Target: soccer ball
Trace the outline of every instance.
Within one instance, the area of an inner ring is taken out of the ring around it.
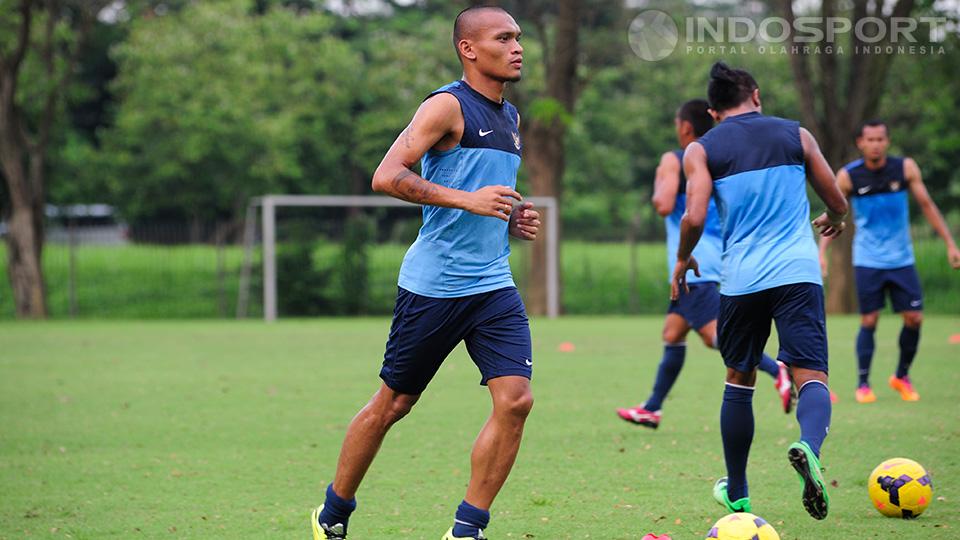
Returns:
[[[707,534],[706,539],[729,540],[780,540],[779,535],[771,525],[761,518],[749,513],[732,513],[716,522]]]
[[[917,462],[904,458],[895,458],[883,462],[872,471],[868,480],[868,493],[874,505],[881,514],[890,517],[915,518],[925,510],[932,497],[932,483],[926,470]]]

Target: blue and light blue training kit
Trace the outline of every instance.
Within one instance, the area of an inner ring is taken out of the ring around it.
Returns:
[[[698,140],[706,151],[708,168],[714,182],[714,193],[723,229],[723,265],[720,312],[718,323],[719,347],[727,366],[747,373],[759,365],[772,321],[776,321],[780,342],[779,360],[805,368],[827,371],[827,348],[822,286],[818,251],[809,222],[810,208],[807,196],[804,154],[797,122],[751,112],[726,118]]]
[[[853,260],[859,304],[861,313],[871,313],[884,307],[886,294],[890,295],[894,312],[922,310],[922,291],[916,270],[910,228],[908,196],[908,182],[905,175],[903,157],[888,156],[880,169],[869,169],[861,158],[844,166],[852,181],[851,201],[854,211],[856,230],[853,242]]]
[[[722,234],[717,206],[712,197],[709,203],[703,234],[693,253],[699,264],[701,276],[697,277],[693,272],[688,272],[687,280],[690,285],[690,293],[682,291],[678,300],[669,302],[668,312],[677,314],[684,318],[690,327],[697,330],[716,319],[719,308],[719,292],[717,286],[720,280],[722,263]],[[668,280],[671,280],[679,245],[681,219],[686,209],[686,179],[682,164],[683,160],[683,150],[677,149],[672,151],[680,162],[679,181],[678,191],[673,211],[664,219],[667,238],[667,258]]]
[[[719,283],[721,274],[722,236],[721,226],[715,201],[711,198],[709,202],[707,215],[702,236],[694,250],[693,255],[699,263],[701,276],[697,276],[691,272],[687,277],[688,283],[701,283],[708,282]],[[667,240],[667,261],[668,281],[672,280],[672,276],[677,257],[679,245],[681,220],[686,210],[686,187],[687,181],[683,168],[683,150],[677,149],[672,151],[680,162],[679,185],[675,204],[672,212],[664,218]]]
[[[380,376],[388,387],[406,394],[421,394],[444,360],[460,341],[465,341],[470,355],[481,371],[481,385],[492,378],[510,375],[531,377],[532,359],[529,326],[524,306],[513,280],[508,259],[510,252],[507,222],[494,217],[479,216],[460,209],[423,206],[423,223],[416,240],[406,254],[399,275],[399,288],[393,319]],[[468,86],[465,81],[455,81],[433,92],[428,98],[441,93],[451,94],[458,100],[464,120],[463,136],[457,146],[444,152],[428,151],[422,159],[422,176],[433,183],[472,193],[486,186],[501,185],[515,188],[522,147],[519,135],[517,109],[507,101],[494,102]]]

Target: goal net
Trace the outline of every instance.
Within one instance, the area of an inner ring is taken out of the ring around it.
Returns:
[[[247,211],[244,233],[244,253],[237,304],[237,318],[245,318],[261,311],[265,320],[272,321],[280,317],[354,315],[384,315],[392,312],[399,269],[406,250],[415,239],[422,221],[421,207],[392,197],[367,196],[267,195],[251,199]],[[557,230],[554,197],[528,197],[545,215],[537,241],[546,243],[546,272],[539,272],[546,298],[546,316],[555,317],[559,314],[557,239],[552,232]],[[531,287],[532,251],[530,242],[511,239],[511,268],[522,296]]]

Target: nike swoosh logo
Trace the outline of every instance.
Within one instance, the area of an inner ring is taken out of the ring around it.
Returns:
[[[491,130],[484,132],[481,128],[479,131],[479,136],[482,137],[483,137],[491,133],[492,133],[493,130]]]
[[[528,359],[524,359],[525,363],[527,366],[532,366],[533,363],[532,360]]]
[[[858,192],[858,194],[864,194],[870,191],[871,188],[869,187],[862,187],[857,190]]]

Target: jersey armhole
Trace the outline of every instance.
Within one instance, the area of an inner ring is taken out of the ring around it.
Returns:
[[[433,155],[440,155],[448,153],[460,147],[463,135],[466,131],[466,118],[463,112],[463,104],[459,96],[449,89],[439,89],[426,96],[423,101],[424,103],[430,99],[440,94],[448,94],[452,96],[456,99],[459,109],[461,118],[463,122],[463,130],[459,139],[457,139],[452,147],[444,150],[435,150],[433,146],[426,152]]]

